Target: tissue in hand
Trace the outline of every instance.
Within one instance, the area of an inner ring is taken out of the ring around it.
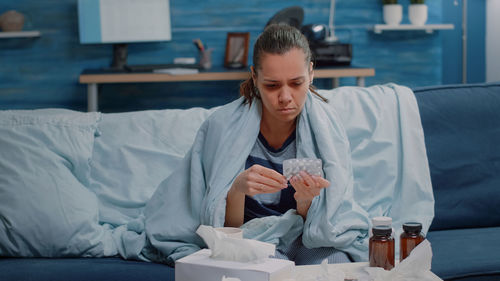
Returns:
[[[224,275],[227,278],[237,278],[242,281],[269,280],[283,280],[290,277],[294,267],[294,263],[292,261],[269,258],[270,255],[274,255],[275,251],[275,245],[254,240],[234,238],[228,237],[225,233],[218,231],[212,227],[203,225],[195,232],[202,237],[209,249],[204,249],[176,261],[175,269],[175,281],[211,281],[220,281]]]

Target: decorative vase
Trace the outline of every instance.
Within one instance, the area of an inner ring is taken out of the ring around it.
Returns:
[[[4,31],[8,32],[13,31],[21,31],[23,27],[24,23],[24,15],[14,10],[10,10],[0,15],[0,28]]]
[[[383,14],[384,22],[388,25],[399,25],[402,20],[402,5],[398,4],[385,4],[387,5],[383,5]]]
[[[420,26],[425,25],[428,15],[428,8],[426,4],[411,4],[409,7],[409,19],[412,24]]]

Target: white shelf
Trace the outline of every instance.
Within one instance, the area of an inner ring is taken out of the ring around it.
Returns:
[[[415,30],[423,30],[427,33],[431,33],[435,30],[447,30],[454,29],[454,25],[452,24],[430,24],[421,26],[408,24],[395,25],[377,24],[375,25],[374,26],[374,32],[378,34],[382,33],[384,31],[394,31]]]
[[[41,35],[40,31],[15,31],[11,32],[0,32],[0,38],[24,38],[37,37],[41,36]]]

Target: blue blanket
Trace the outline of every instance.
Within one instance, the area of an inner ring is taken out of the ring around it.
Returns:
[[[215,111],[202,126],[191,149],[178,170],[161,184],[146,206],[146,233],[152,245],[171,263],[177,259],[200,249],[204,244],[194,232],[201,223],[218,227],[223,226],[225,218],[225,204],[226,194],[236,176],[243,171],[245,162],[257,138],[260,129],[261,105],[259,101],[255,101],[250,108],[241,98]],[[357,259],[361,259],[367,248],[366,238],[369,222],[367,214],[353,201],[352,190],[353,185],[349,146],[342,124],[330,106],[309,94],[304,108],[298,119],[297,128],[297,157],[321,158],[323,160],[325,176],[332,184],[329,188],[323,190],[322,194],[313,200],[305,222],[295,212],[282,216],[277,216],[251,221],[244,226],[244,235],[248,238],[255,238],[280,245],[289,243],[302,234],[304,244],[308,247],[321,247],[332,246],[348,252]]]
[[[200,224],[219,226],[224,225],[226,194],[236,176],[243,171],[245,162],[257,138],[261,115],[261,103],[257,100],[250,106],[239,100],[213,110],[169,111],[167,116],[181,118],[182,122],[155,114],[134,123],[127,131],[150,139],[146,147],[130,145],[124,147],[100,138],[107,146],[95,146],[101,115],[49,110],[0,112],[0,195],[0,256],[43,257],[87,256],[95,257],[120,255],[124,258],[150,260],[172,264],[178,259],[206,246],[194,232]],[[244,236],[285,247],[301,235],[303,244],[308,247],[333,247],[345,251],[358,261],[367,260],[367,235],[371,217],[385,215],[393,218],[395,230],[400,230],[404,221],[422,221],[426,233],[434,214],[434,204],[422,128],[415,98],[408,88],[390,84],[366,88],[346,87],[320,92],[331,101],[327,104],[309,93],[303,110],[298,118],[296,134],[297,157],[322,158],[324,175],[332,184],[314,199],[305,221],[293,209],[281,216],[273,216],[252,220],[243,225]],[[109,123],[101,128],[108,139],[115,135],[108,126],[131,126],[120,118],[104,118]],[[94,147],[102,149],[115,149],[108,159],[108,166],[97,165]],[[91,164],[103,174],[110,172],[112,181],[95,182],[100,179],[90,168]],[[165,161],[151,161],[151,155],[164,151],[168,147]],[[160,171],[149,174],[139,171],[150,171],[151,165],[164,170],[166,179],[161,183]],[[128,177],[119,177],[125,173],[133,175],[134,184],[122,185]],[[173,127],[160,121],[165,119],[177,124]],[[194,139],[194,143],[185,157],[181,158]],[[148,191],[155,193],[149,198]],[[127,136],[118,134],[119,139]]]
[[[413,93],[409,88],[392,84],[383,85],[364,88],[356,87],[346,87],[320,92],[330,99],[330,103],[337,112],[346,130],[350,145],[354,179],[354,198],[372,217],[384,215],[392,218],[397,237],[402,232],[403,222],[417,221],[423,223],[423,233],[426,234],[434,217],[434,200],[423,130],[416,100]]]
[[[372,108],[358,108],[355,113],[360,115],[354,119],[342,120],[335,109],[346,104],[328,104],[309,94],[297,124],[297,157],[322,158],[325,177],[332,184],[313,200],[305,222],[293,209],[282,216],[274,216],[252,220],[242,226],[245,237],[272,243],[284,248],[301,234],[305,247],[334,247],[349,253],[355,261],[367,260],[368,230],[371,216],[391,215],[396,223],[409,218],[423,222],[425,232],[433,217],[433,197],[425,154],[423,135],[413,94],[407,88],[391,85],[381,87],[374,87],[360,91],[367,96],[353,95],[354,100],[371,101],[379,96],[385,97],[384,105],[375,102]],[[205,246],[195,232],[200,223],[217,227],[224,225],[226,195],[234,179],[244,168],[245,161],[258,136],[261,114],[261,103],[257,100],[250,106],[239,99],[214,112],[201,127],[192,147],[177,170],[160,185],[145,208],[145,231],[148,239],[141,256],[168,264]],[[370,155],[363,149],[360,157],[353,158],[349,137],[343,123],[350,123],[354,127],[368,123],[379,127],[372,128],[372,134],[381,128],[386,132],[384,141],[370,147]],[[379,110],[393,112],[390,123],[379,124],[380,118],[369,114]],[[378,169],[377,160],[388,167],[397,169],[385,171],[388,175],[379,175],[383,170],[370,171],[371,164]],[[353,160],[364,159],[369,162],[357,163],[364,168],[353,167]],[[354,173],[361,171],[369,173],[361,176],[361,180],[356,180]],[[336,92],[325,93],[334,100],[341,99],[342,95],[336,97]],[[385,155],[391,146],[396,148],[396,155]],[[366,186],[368,180],[372,181],[379,190]],[[412,128],[400,130],[401,123]],[[405,165],[405,169],[399,169],[397,165]],[[400,111],[402,107],[413,110]],[[414,158],[420,159],[413,163]]]

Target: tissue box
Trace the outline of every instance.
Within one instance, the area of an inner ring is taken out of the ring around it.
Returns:
[[[242,281],[275,281],[284,280],[292,277],[292,273],[294,268],[294,262],[286,260],[267,258],[259,263],[245,263],[239,262],[218,260],[210,258],[211,250],[207,249],[203,249],[190,255],[176,261],[175,266],[175,281],[221,281],[223,276],[227,277],[238,278]]]

